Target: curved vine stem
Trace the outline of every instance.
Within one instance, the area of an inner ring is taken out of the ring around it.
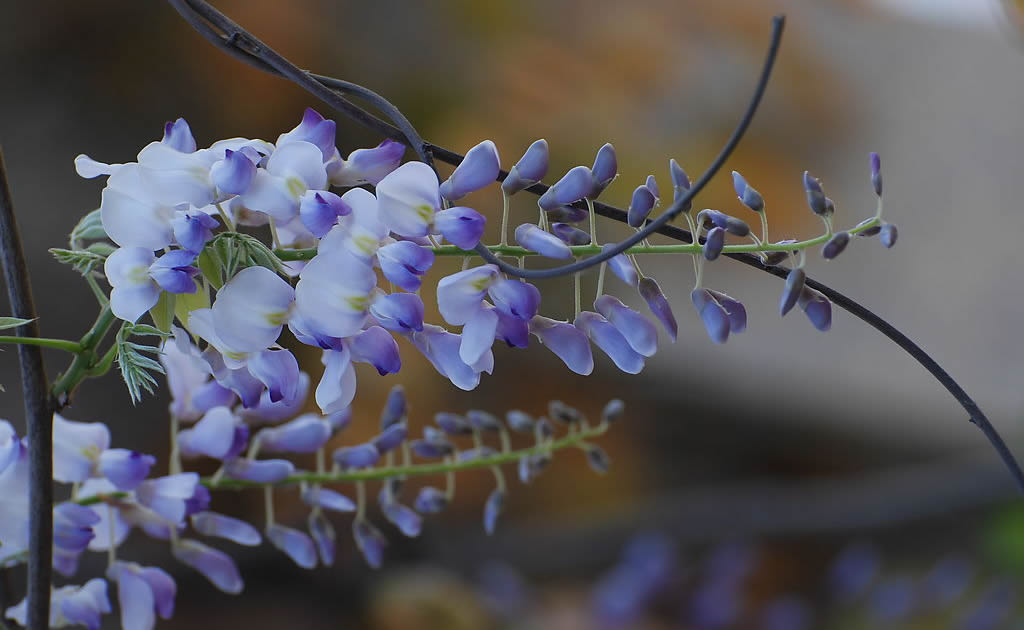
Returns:
[[[299,69],[203,0],[167,0],[189,24],[215,46],[261,70],[287,78],[361,125],[410,146],[429,164],[431,156],[457,166],[465,156],[422,140],[404,117],[395,118],[396,108],[371,91],[342,80],[312,74]],[[971,422],[978,426],[997,452],[1020,488],[1024,493],[1024,472],[997,431],[976,403],[952,377],[920,347],[899,330],[862,305],[831,288],[808,278],[808,285],[824,294],[836,304],[883,334],[904,350],[934,376],[966,411]],[[732,136],[716,159],[698,182],[703,186],[726,160],[752,118],[765,88],[781,38],[784,18],[774,17],[772,38],[760,79],[750,104]],[[691,192],[640,231],[624,241],[626,249],[655,232],[684,243],[693,243],[692,233],[667,223],[699,189],[695,182]],[[732,252],[727,254],[730,258],[782,278],[788,273],[785,268],[764,266],[758,257],[749,254]],[[377,106],[399,126],[389,124],[344,98],[339,92],[354,94]],[[596,201],[593,208],[599,215],[626,223],[626,211]],[[527,270],[505,264],[485,248],[477,253],[509,274],[523,277]],[[574,264],[547,270],[535,270],[559,275],[580,270]],[[543,194],[549,187],[539,183],[525,190],[537,195]],[[596,264],[606,259],[599,254],[588,259]],[[508,171],[501,171],[497,180],[504,180]]]

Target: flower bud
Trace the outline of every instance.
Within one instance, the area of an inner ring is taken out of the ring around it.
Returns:
[[[667,299],[656,281],[648,276],[639,280],[637,286],[640,294],[647,304],[652,313],[661,323],[672,342],[676,340],[678,328],[675,318]]]
[[[383,454],[395,449],[403,443],[408,435],[408,430],[405,422],[400,422],[391,425],[384,429],[382,433],[372,439],[371,443],[376,449],[378,453]]]
[[[858,231],[858,236],[865,237],[871,237],[877,235],[881,230],[881,225],[876,223],[870,227],[859,232]],[[855,229],[876,221],[876,217],[871,217],[858,223]]]
[[[334,462],[338,464],[342,469],[348,469],[365,468],[373,466],[380,459],[380,454],[375,446],[371,443],[367,443],[350,447],[344,447],[335,450],[332,456]]]
[[[764,201],[760,193],[748,184],[743,176],[735,170],[732,173],[735,192],[742,203],[755,212],[764,212]]]
[[[655,205],[659,204],[660,198],[660,193],[655,176],[653,175],[648,175],[646,180],[645,185],[655,198]]]
[[[549,152],[546,140],[541,139],[534,142],[520,159],[512,168],[501,186],[507,195],[511,195],[531,186],[543,179],[547,172],[549,161]]]
[[[798,303],[809,319],[814,327],[820,331],[825,332],[831,328],[832,315],[831,301],[821,293],[805,285],[799,297]]]
[[[442,196],[450,201],[456,201],[467,194],[483,188],[496,180],[500,170],[500,160],[495,144],[490,140],[485,140],[468,151],[462,161],[447,180],[440,185],[439,191]]]
[[[797,302],[803,289],[806,273],[800,268],[794,268],[788,274],[780,300],[779,305],[779,310],[780,316],[785,316],[793,307]]]
[[[444,491],[434,487],[428,486],[424,486],[419,491],[413,505],[414,508],[421,513],[428,514],[435,514],[441,512],[448,504],[448,499]]]
[[[406,416],[408,408],[407,398],[405,394],[404,389],[401,385],[396,385],[391,388],[388,394],[384,407],[381,412],[379,425],[381,430],[385,430],[389,427],[402,421]]]
[[[879,236],[880,242],[887,248],[891,248],[896,242],[898,235],[896,224],[886,223],[881,226]]]
[[[567,223],[558,222],[551,225],[551,233],[570,246],[590,245],[591,239],[590,234]]]
[[[639,276],[634,265],[629,257],[624,254],[618,254],[607,260],[608,267],[618,278],[628,285],[633,287],[637,287],[639,282]],[[602,252],[608,249],[615,246],[610,243],[602,246]]]
[[[642,226],[647,217],[655,206],[656,200],[655,194],[645,185],[641,185],[634,190],[627,214],[627,222],[631,227],[638,228]]]
[[[707,289],[697,288],[691,292],[691,300],[696,310],[702,319],[709,337],[715,343],[721,344],[727,341],[730,330],[730,322],[728,314]]]
[[[456,414],[447,412],[440,412],[435,415],[435,422],[442,430],[450,435],[468,435],[472,434],[472,428],[465,418]]]
[[[878,197],[882,197],[882,176],[880,172],[880,156],[876,153],[873,152],[869,154],[872,187]]]
[[[850,240],[850,233],[843,231],[834,234],[830,240],[822,247],[822,257],[828,260],[835,259],[846,247]]]
[[[588,464],[590,468],[599,474],[606,474],[610,467],[610,459],[606,453],[601,447],[589,443],[585,448],[585,452]]]
[[[599,150],[597,154],[592,168],[593,184],[592,191],[586,196],[590,199],[596,199],[617,175],[617,159],[613,145],[609,143],[605,143]]]
[[[539,228],[535,224],[525,223],[517,227],[515,231],[515,237],[518,244],[529,250],[550,258],[563,259],[573,258],[572,252],[566,244],[556,236]]]
[[[593,188],[594,184],[594,178],[590,168],[583,166],[578,166],[571,169],[542,195],[538,201],[540,208],[546,211],[551,211],[561,206],[568,205],[588,196]]]
[[[353,536],[358,548],[369,566],[375,569],[380,568],[383,558],[383,551],[387,544],[385,537],[376,528],[363,518],[357,518],[353,523]]]
[[[719,227],[714,227],[708,233],[703,249],[704,258],[710,262],[718,258],[724,247],[725,230]]]
[[[618,399],[612,399],[603,408],[601,416],[602,422],[609,423],[618,422],[621,418],[624,412],[624,404],[622,400]]]
[[[747,314],[745,308],[741,302],[723,293],[714,290],[708,289],[711,294],[719,303],[726,312],[729,320],[731,334],[738,334],[742,332],[746,329],[747,321]]]
[[[515,410],[511,410],[506,413],[506,423],[512,430],[520,433],[533,434],[534,430],[534,422],[531,416],[523,411]]]
[[[826,199],[820,181],[814,177],[806,170],[803,175],[804,186],[808,205],[815,214],[821,216],[826,214]]]
[[[689,177],[673,157],[670,161],[670,175],[673,185],[673,201],[674,203],[687,194],[692,185]],[[692,202],[688,201],[681,210],[683,212],[689,212],[692,207]]]
[[[497,520],[504,507],[505,495],[505,491],[500,489],[495,489],[489,496],[484,507],[484,527],[485,531],[488,535],[492,535],[496,527]]]

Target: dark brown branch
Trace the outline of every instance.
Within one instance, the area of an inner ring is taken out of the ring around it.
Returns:
[[[49,612],[52,568],[53,494],[52,465],[52,418],[55,407],[50,393],[40,347],[18,344],[29,456],[29,532],[27,627],[32,630],[44,630],[49,627]],[[0,255],[13,317],[33,320],[15,330],[17,336],[40,337],[26,263],[11,199],[3,156],[0,150]]]

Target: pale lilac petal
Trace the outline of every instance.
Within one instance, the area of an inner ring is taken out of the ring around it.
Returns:
[[[324,352],[325,370],[315,393],[315,399],[323,414],[328,415],[346,408],[353,400],[356,390],[356,375],[352,365],[350,352],[346,349],[341,352],[330,350]]]
[[[539,198],[538,205],[545,210],[552,210],[560,206],[567,205],[584,198],[590,194],[594,187],[594,178],[591,169],[584,166],[577,166],[570,170],[557,182],[553,185]]]
[[[112,287],[120,287],[133,288],[153,285],[148,275],[149,267],[155,262],[155,257],[152,251],[143,247],[122,247],[111,253],[107,258],[104,264],[104,273]]]
[[[313,453],[322,447],[330,437],[332,430],[329,423],[316,414],[305,414],[291,421],[275,427],[262,429],[256,436],[262,451],[274,452]]]
[[[549,163],[549,150],[547,140],[541,139],[531,144],[519,161],[510,169],[509,174],[502,183],[502,188],[506,194],[511,195],[531,186],[543,179],[547,172]]]
[[[341,199],[352,208],[352,213],[341,218],[338,225],[325,235],[318,248],[321,253],[345,248],[353,255],[370,265],[373,255],[388,236],[388,229],[378,212],[378,200],[372,193],[360,188],[354,188],[342,195]]]
[[[386,176],[376,186],[379,214],[384,224],[394,233],[411,237],[427,235],[434,218],[434,214],[441,206],[437,177],[429,166],[421,162],[408,162]]]
[[[188,124],[184,119],[180,117],[174,121],[165,123],[164,132],[161,142],[174,150],[186,153],[191,153],[196,151],[196,142]]]
[[[529,250],[550,258],[561,259],[572,258],[573,254],[568,245],[556,236],[539,228],[535,224],[525,223],[517,227],[515,231],[516,242],[521,246]]]
[[[598,313],[584,311],[576,318],[574,325],[587,333],[591,340],[609,356],[620,370],[627,373],[636,374],[643,370],[644,364],[644,357],[633,349],[627,340],[614,326]]]
[[[122,320],[134,323],[144,314],[158,303],[161,288],[154,284],[141,287],[116,287],[112,289],[110,296],[110,304],[111,310],[115,316]]]
[[[151,468],[156,462],[155,457],[126,449],[107,449],[100,455],[98,468],[100,473],[122,491],[133,491],[148,475]]]
[[[118,597],[120,608],[122,626],[123,630],[151,630],[156,624],[155,597],[147,582],[135,571],[129,568],[119,569],[116,564],[108,572],[118,583]],[[126,563],[117,563],[121,565]]]
[[[327,234],[337,222],[339,217],[349,215],[353,209],[339,196],[328,191],[309,190],[301,197],[299,207],[299,216],[303,225],[316,237],[320,238]]]
[[[170,575],[158,567],[142,567],[140,572],[141,576],[146,582],[153,593],[155,606],[158,615],[165,620],[170,619],[173,614],[176,594],[176,583]]]
[[[390,139],[385,139],[377,147],[368,149],[358,149],[351,152],[340,168],[331,178],[331,183],[337,186],[347,187],[365,184],[377,185],[384,177],[396,169],[399,165],[406,149],[405,145]]]
[[[229,348],[243,352],[253,352],[265,349],[275,342],[288,318],[296,293],[289,284],[272,271],[264,267],[254,266],[242,270],[219,290],[212,308],[214,329],[219,337]]]
[[[510,279],[500,279],[488,288],[488,294],[494,302],[496,308],[507,315],[526,321],[532,319],[537,313],[540,305],[541,297],[540,291],[533,284]]]
[[[316,568],[318,555],[311,538],[301,531],[278,524],[268,526],[266,533],[267,539],[276,547],[285,553],[299,566],[308,569]]]
[[[205,576],[215,587],[229,594],[236,594],[242,591],[244,584],[236,566],[233,560],[224,553],[193,540],[183,538],[178,545],[172,547],[172,552],[179,561],[195,569]]]
[[[335,531],[329,520],[321,512],[315,511],[310,514],[308,519],[308,523],[310,534],[316,545],[317,550],[321,563],[326,566],[332,566],[334,561],[335,551]]]
[[[74,160],[75,169],[77,174],[83,178],[90,179],[101,176],[108,176],[112,174],[122,166],[121,164],[108,164],[97,161],[84,154],[79,154]]]
[[[152,510],[171,523],[179,523],[184,519],[186,506],[185,502],[193,497],[195,493],[195,489],[199,482],[199,474],[188,472],[143,481],[136,489],[136,498],[140,504]]]
[[[312,507],[319,507],[330,510],[340,512],[355,512],[357,508],[356,504],[349,498],[335,491],[317,486],[309,486],[301,495],[303,502]]]
[[[376,254],[382,271],[386,278],[397,286],[407,291],[417,291],[421,285],[420,277],[431,267],[434,261],[434,253],[429,249],[409,241],[398,241],[379,248]]]
[[[446,322],[453,325],[462,325],[478,310],[488,288],[498,279],[498,268],[493,265],[484,265],[462,271],[445,277],[440,280],[437,287],[437,296],[439,309]]]
[[[441,234],[445,239],[462,249],[468,250],[472,249],[478,244],[484,233],[486,226],[486,218],[478,212],[468,207],[455,207],[436,212],[434,226],[436,232]]]
[[[244,458],[235,458],[225,464],[225,472],[228,477],[235,479],[244,480],[265,484],[279,483],[294,473],[294,464],[287,460],[276,459],[262,460],[251,460]]]
[[[310,387],[310,376],[305,372],[300,372],[298,381],[297,394],[293,399],[283,399],[276,403],[270,401],[269,392],[263,389],[256,403],[240,411],[240,415],[250,424],[263,424],[274,423],[285,419],[294,417],[301,412],[305,404]]]
[[[376,275],[368,265],[345,249],[336,249],[329,251],[321,251],[302,271],[295,290],[296,310],[306,324],[318,335],[343,338],[351,335],[360,330],[365,322],[370,302],[370,295],[376,284]]]
[[[0,474],[16,461],[20,453],[21,448],[20,441],[11,424],[5,420],[0,420]]]
[[[497,179],[500,169],[500,160],[496,146],[491,140],[485,140],[468,151],[462,161],[447,180],[440,185],[439,193],[451,202],[459,199],[467,194],[483,188],[492,183]]]
[[[243,209],[248,212],[253,211],[267,215],[278,221],[283,222],[287,221],[298,215],[299,209],[299,199],[307,188],[299,182],[298,187],[289,188],[289,180],[282,177],[276,177],[263,169],[258,169],[252,182],[244,194],[237,198],[235,210],[236,214]]]
[[[249,523],[241,520],[213,512],[203,511],[190,516],[192,526],[197,532],[204,535],[222,538],[246,546],[258,546],[261,542],[261,537],[259,531]]]
[[[349,344],[352,362],[358,362],[369,363],[375,367],[380,375],[400,372],[401,366],[401,359],[397,343],[392,335],[382,328],[377,326],[373,326],[357,334],[349,339]]]
[[[110,446],[110,431],[103,423],[85,423],[66,420],[60,415],[54,412],[53,423],[54,480],[63,483],[83,482],[92,476],[94,466],[98,461],[100,454]]]
[[[328,120],[311,108],[306,108],[301,123],[288,132],[280,135],[276,143],[279,150],[288,144],[300,141],[312,144],[320,150],[322,158],[321,162],[326,162],[336,151],[335,145],[336,123],[332,120]]]
[[[215,218],[201,211],[183,210],[177,210],[174,217],[170,222],[172,227],[175,241],[185,249],[192,252],[198,253],[202,251],[206,244],[213,236],[212,230],[218,227],[219,223]]]
[[[494,309],[480,309],[467,320],[462,331],[459,356],[467,365],[471,365],[480,359],[482,355],[490,349],[494,341],[498,324],[498,316]]]
[[[567,322],[560,322],[538,315],[530,321],[530,332],[537,336],[539,340],[560,358],[571,371],[583,375],[589,375],[593,370],[594,364],[590,344],[585,333]]]
[[[431,362],[439,373],[445,376],[457,387],[466,391],[472,390],[479,384],[481,372],[490,370],[493,366],[493,355],[489,348],[475,365],[467,365],[460,357],[461,336],[449,332],[437,326],[425,325],[423,332],[414,333],[410,338],[413,343]]]
[[[657,331],[653,324],[642,315],[628,307],[615,297],[608,295],[604,295],[595,300],[594,307],[602,315],[624,336],[632,348],[638,353],[647,357],[654,355],[657,349]]]
[[[236,428],[239,424],[238,420],[227,407],[215,407],[207,412],[192,428],[183,430],[178,433],[177,439],[181,455],[185,457],[193,457],[204,455],[219,459],[227,457],[232,450],[236,439]]]
[[[298,393],[299,369],[298,362],[289,350],[265,350],[250,356],[247,364],[250,374],[260,381],[267,388],[271,402],[287,401],[294,400]]]
[[[294,141],[278,147],[269,158],[266,169],[268,173],[284,179],[288,190],[296,202],[307,189],[324,190],[327,184],[327,173],[323,164],[324,158],[323,153],[316,145],[303,141]]]
[[[256,165],[243,152],[227,149],[224,153],[224,159],[218,161],[213,164],[210,171],[210,178],[220,191],[229,194],[238,195],[246,192],[255,177],[256,171]]]
[[[385,329],[396,332],[405,333],[423,330],[424,306],[421,299],[418,295],[410,293],[381,294],[373,303],[370,309],[370,313],[377,322]]]

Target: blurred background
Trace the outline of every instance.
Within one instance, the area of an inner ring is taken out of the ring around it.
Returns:
[[[240,564],[247,590],[233,599],[171,559],[166,548],[135,533],[123,555],[168,568],[179,582],[178,610],[162,628],[213,626],[398,629],[525,628],[705,628],[1016,627],[1024,568],[1024,506],[987,443],[950,396],[914,360],[859,321],[837,310],[830,333],[818,333],[799,312],[781,320],[775,312],[781,281],[727,260],[706,269],[706,284],[745,301],[750,330],[721,346],[711,345],[689,303],[690,261],[674,258],[640,261],[670,295],[681,329],[637,377],[622,374],[601,355],[592,377],[576,377],[540,345],[516,352],[495,346],[496,372],[471,393],[457,391],[406,343],[402,373],[384,378],[362,369],[354,422],[338,444],[368,439],[388,389],[399,382],[410,393],[414,431],[440,410],[544,413],[548,399],[559,398],[593,416],[614,396],[627,402],[627,418],[601,441],[614,462],[606,476],[593,474],[578,451],[559,456],[541,480],[513,488],[496,535],[483,535],[480,511],[493,481],[488,471],[461,476],[457,501],[412,541],[385,527],[390,542],[383,570],[368,570],[338,518],[339,558],[334,567],[303,572],[270,547],[230,551]],[[972,394],[1016,451],[1024,455],[1024,343],[1019,248],[1024,229],[1018,191],[1024,132],[1024,45],[1019,8],[993,0],[782,0],[406,2],[223,0],[218,7],[302,67],[364,84],[398,104],[428,140],[462,152],[486,137],[495,141],[508,168],[536,137],[550,142],[553,174],[591,161],[604,141],[616,145],[621,175],[601,198],[622,207],[649,172],[669,191],[667,161],[672,156],[696,177],[726,139],[748,99],[768,41],[770,15],[787,13],[786,36],[771,86],[746,139],[729,163],[766,196],[772,239],[812,237],[821,228],[802,200],[801,172],[810,168],[837,202],[837,224],[848,228],[875,211],[866,154],[882,154],[887,218],[900,226],[900,241],[892,251],[860,238],[835,262],[810,256],[809,274],[862,302],[914,338]],[[101,183],[77,178],[71,161],[80,152],[108,162],[131,161],[142,146],[160,137],[164,121],[184,116],[201,146],[232,135],[273,139],[296,124],[306,106],[334,115],[291,84],[242,65],[203,41],[163,2],[48,2],[4,2],[0,41],[0,133],[45,337],[79,338],[95,317],[94,300],[76,272],[50,259],[80,216],[98,206]],[[166,389],[133,407],[116,372],[82,387],[66,417],[110,423],[116,445],[166,455]],[[22,427],[15,352],[0,353],[0,415]],[[697,202],[756,222],[720,175]],[[215,496],[220,511],[259,520],[259,492]],[[571,283],[543,284],[545,315],[571,316]],[[381,139],[337,117],[341,154]],[[467,203],[496,220],[501,201],[493,187],[474,195]],[[297,500],[281,498],[278,519],[298,526],[306,516]],[[514,221],[533,218],[532,201],[515,199]],[[608,286],[630,305],[642,306],[638,297],[611,279]],[[603,241],[626,235],[620,225],[600,223]],[[81,574],[101,574],[103,560],[93,553]],[[315,375],[321,366],[308,347],[300,360]],[[64,356],[47,356],[51,376],[65,367]],[[451,260],[436,265],[435,278],[459,269]]]

